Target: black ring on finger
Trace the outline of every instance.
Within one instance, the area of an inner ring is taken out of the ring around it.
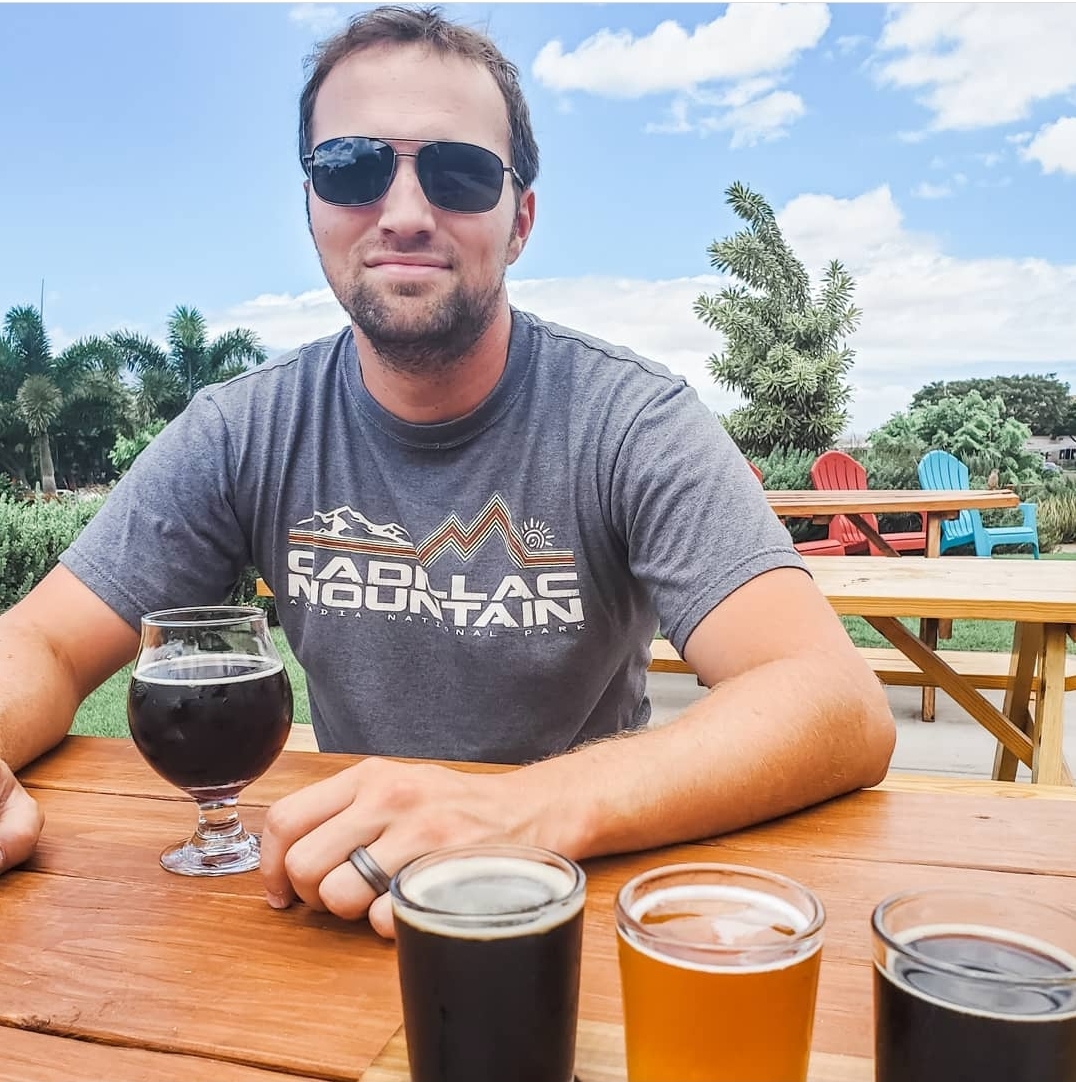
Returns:
[[[348,856],[349,861],[372,890],[378,896],[388,892],[390,885],[390,878],[383,868],[370,855],[365,846],[359,845]]]

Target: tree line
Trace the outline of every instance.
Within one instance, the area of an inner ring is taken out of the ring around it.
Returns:
[[[114,479],[161,428],[181,411],[200,388],[229,378],[266,359],[266,352],[254,331],[237,327],[210,340],[204,316],[195,307],[177,306],[167,319],[166,347],[141,334],[123,330],[106,335],[86,336],[55,353],[38,308],[21,304],[7,310],[0,335],[0,465],[10,490],[39,486],[44,494],[56,494],[58,475],[65,489]]]

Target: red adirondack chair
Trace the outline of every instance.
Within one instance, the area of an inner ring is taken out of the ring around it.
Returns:
[[[812,465],[810,473],[814,488],[822,490],[865,489],[869,487],[865,467],[854,458],[838,450],[830,450],[819,456]],[[882,553],[846,516],[840,515],[832,519],[829,526],[829,537],[840,542],[849,554]],[[917,531],[882,533],[883,539],[897,552],[924,552],[926,544],[925,519],[921,516],[922,529]],[[867,524],[878,531],[878,520],[874,514],[865,513],[861,516]]]

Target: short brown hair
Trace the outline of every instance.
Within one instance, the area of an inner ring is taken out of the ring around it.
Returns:
[[[300,96],[299,150],[301,159],[310,153],[309,136],[316,97],[324,81],[335,66],[354,53],[382,44],[422,44],[443,56],[455,56],[481,64],[492,74],[504,98],[508,117],[512,165],[526,188],[532,184],[538,173],[539,155],[530,120],[529,110],[518,81],[518,68],[506,58],[486,35],[446,20],[437,7],[419,8],[385,5],[353,17],[346,28],[317,46],[307,62],[310,73]]]

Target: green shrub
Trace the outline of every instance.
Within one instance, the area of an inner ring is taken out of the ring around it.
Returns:
[[[1070,491],[1056,493],[1048,495],[1039,502],[1037,510],[1040,545],[1043,549],[1047,548],[1047,537],[1052,541],[1051,548],[1062,543],[1076,543],[1076,486],[1070,486]]]
[[[39,497],[28,501],[0,498],[0,611],[5,610],[18,601],[54,567],[59,556],[70,544],[103,503],[101,498],[82,500],[46,500]]]
[[[764,489],[772,490],[811,489],[810,469],[817,456],[811,452],[779,447],[766,456],[757,456],[752,459],[762,472]]]

